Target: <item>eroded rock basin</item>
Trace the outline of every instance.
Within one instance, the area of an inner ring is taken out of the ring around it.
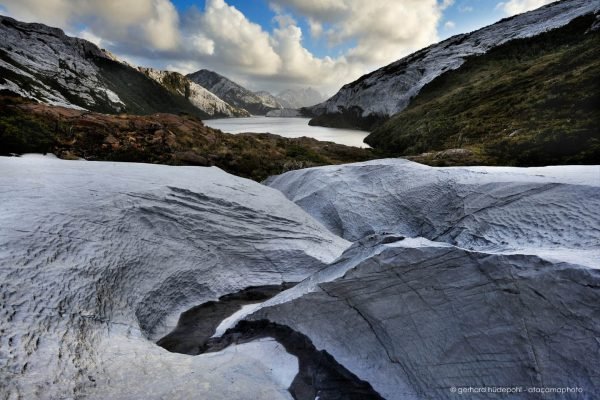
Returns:
[[[205,302],[182,313],[175,329],[167,335],[157,341],[158,345],[171,352],[193,355],[201,354],[207,351],[207,342],[216,333],[217,329],[229,317],[234,316],[246,306],[257,304],[270,298],[284,290],[293,287],[296,283],[284,283],[280,285],[271,285],[255,286],[222,296],[216,301]]]
[[[370,399],[377,400],[382,398],[368,383],[362,380],[341,365],[326,351],[316,349],[308,337],[284,325],[273,323],[266,320],[254,321],[237,321],[245,316],[243,312],[250,313],[260,305],[259,301],[266,301],[281,292],[293,287],[296,283],[285,283],[281,285],[270,285],[250,287],[237,292],[220,297],[218,301],[208,301],[181,314],[177,327],[156,344],[172,352],[194,355],[223,351],[233,345],[237,346],[252,343],[260,342],[266,339],[274,340],[283,346],[288,354],[296,357],[298,365],[288,390],[295,400],[313,400],[317,398],[324,400],[351,399],[351,400]],[[287,368],[280,365],[273,365],[273,368]],[[269,354],[263,354],[267,363]],[[279,371],[284,374],[289,375],[289,371]]]

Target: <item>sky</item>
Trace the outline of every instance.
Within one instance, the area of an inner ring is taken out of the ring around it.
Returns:
[[[253,90],[268,90],[276,94],[284,89],[312,87],[327,95],[333,95],[341,86],[424,47],[456,34],[469,32],[509,16],[537,8],[553,0],[232,0],[0,0],[0,13],[28,22],[39,22],[62,28],[67,34],[87,39],[108,50],[131,64],[188,73],[204,68],[218,72]]]

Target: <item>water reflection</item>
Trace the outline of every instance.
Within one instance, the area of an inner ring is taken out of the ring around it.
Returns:
[[[204,120],[205,125],[225,132],[234,134],[245,132],[251,132],[262,133],[266,132],[292,138],[305,136],[312,137],[318,140],[325,141],[329,141],[350,146],[361,147],[370,147],[362,142],[369,132],[363,131],[313,126],[308,125],[309,118],[280,118],[272,117],[256,116],[245,118],[233,118]]]

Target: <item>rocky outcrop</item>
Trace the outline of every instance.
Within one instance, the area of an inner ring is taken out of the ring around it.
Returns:
[[[491,387],[515,388],[514,399],[540,399],[540,388],[563,390],[563,398],[589,398],[600,389],[595,358],[590,352],[600,331],[598,308],[592,305],[600,301],[600,274],[597,261],[600,256],[600,166],[525,168],[433,168],[398,159],[294,171],[271,179],[266,183],[280,190],[334,232],[356,243],[331,265],[261,305],[245,319],[283,325],[303,335],[387,399],[452,399],[471,394],[460,389]]]
[[[348,127],[348,125],[364,129],[376,126],[391,116],[406,108],[410,101],[426,84],[447,71],[459,68],[464,62],[466,57],[484,53],[496,46],[514,39],[534,36],[546,31],[563,26],[579,16],[597,11],[600,7],[597,2],[582,0],[566,0],[556,2],[536,10],[509,18],[471,33],[458,35],[416,52],[342,87],[339,92],[326,101],[309,109],[315,118],[312,122],[317,125]]]
[[[277,191],[211,168],[87,162],[25,157],[0,159],[1,204],[0,221],[0,384],[8,398],[186,398],[198,396],[214,399],[249,398],[288,399],[456,399],[467,388],[516,388],[515,399],[539,399],[539,388],[563,390],[563,398],[591,398],[600,388],[595,349],[600,332],[599,293],[600,167],[494,168],[433,168],[402,160],[387,160],[290,172],[267,181],[307,211],[308,215]],[[352,245],[326,228],[355,241]],[[289,282],[300,282],[276,295]]]
[[[242,108],[256,115],[264,115],[269,111],[274,109],[283,108],[280,104],[276,102],[272,95],[265,96],[264,94],[255,93],[249,90],[221,75],[215,72],[203,69],[187,75],[190,80],[200,85],[216,95],[223,100],[236,107]]]
[[[349,244],[332,234],[278,192],[251,181],[231,176],[216,168],[176,167],[141,164],[106,163],[27,158],[0,158],[1,186],[9,189],[1,192],[0,231],[0,344],[0,386],[6,398],[148,398],[181,397],[240,398],[250,395],[260,398],[290,398],[286,391],[297,370],[297,361],[275,342],[256,342],[209,357],[171,354],[152,343],[175,327],[179,313],[190,307],[251,286],[277,285],[285,281],[299,281],[337,257]],[[267,360],[282,363],[275,373]]]
[[[251,114],[243,109],[234,107],[222,100],[217,96],[196,83],[191,81],[183,75],[176,72],[156,70],[157,69],[139,67],[139,70],[171,91],[186,98],[195,106],[213,118],[224,117],[247,117]]]
[[[562,392],[563,399],[592,398],[600,389],[600,380],[596,374],[597,356],[589,349],[597,346],[596,338],[600,332],[599,312],[595,306],[600,299],[600,270],[573,264],[549,262],[534,256],[512,255],[494,255],[468,251],[444,244],[385,236],[374,236],[363,240],[345,253],[339,261],[317,274],[321,279],[312,278],[266,303],[262,309],[251,315],[249,319],[284,325],[307,336],[316,347],[325,351],[360,379],[370,383],[375,391],[387,400],[454,399],[481,395],[457,390],[472,388],[517,388],[511,399],[540,399],[539,388],[570,388],[570,393]]]
[[[62,30],[39,24],[24,23],[0,15],[0,34],[3,38],[0,42],[0,90],[8,91],[44,103],[113,114],[125,112],[137,114],[146,114],[158,112],[187,113],[201,117],[208,116],[181,96],[170,92],[131,66],[114,60],[114,56],[85,40],[66,36]]]
[[[491,167],[435,168],[400,159],[386,159],[346,165],[292,171],[269,180],[268,184],[282,192],[329,228],[333,232],[349,240],[356,241],[370,234],[387,232],[409,237],[419,236],[473,250],[503,253],[537,254],[545,257],[594,266],[600,254],[600,166],[580,166],[525,168]]]

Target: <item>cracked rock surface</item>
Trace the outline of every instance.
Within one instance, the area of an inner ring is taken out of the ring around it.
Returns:
[[[451,387],[515,386],[530,387],[582,387],[587,397],[564,397],[569,398],[589,398],[600,390],[597,353],[600,330],[600,271],[578,265],[545,261],[535,256],[513,255],[492,255],[464,250],[423,240],[383,244],[385,237],[372,236],[358,243],[337,262],[320,273],[322,279],[310,279],[272,299],[248,318],[285,325],[309,337],[317,348],[325,350],[349,370],[371,385],[385,399],[449,399],[458,397],[450,391]],[[538,399],[540,395],[524,393],[514,398]]]

